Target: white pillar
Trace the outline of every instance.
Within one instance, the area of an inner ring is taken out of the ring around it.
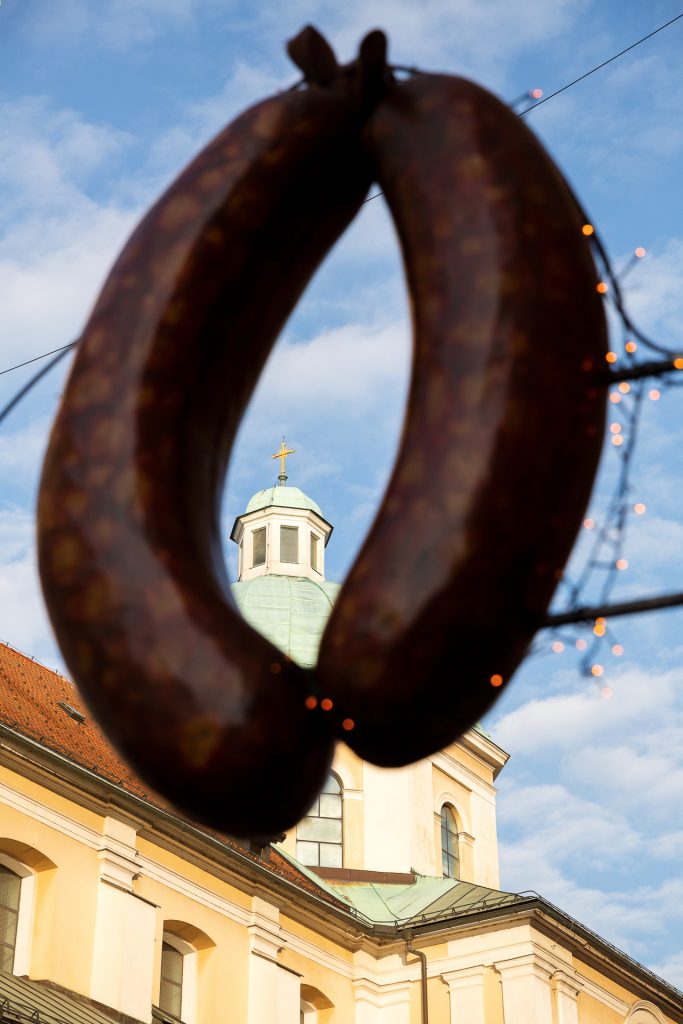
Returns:
[[[582,986],[580,981],[575,974],[562,970],[557,970],[553,975],[552,980],[555,996],[557,1015],[557,1024],[579,1024],[577,999]]]
[[[485,966],[474,966],[455,971],[445,973],[441,976],[449,987],[450,1009],[450,1024],[485,1024],[484,1007],[484,986]]]
[[[118,1011],[144,1022],[151,1021],[155,948],[156,907],[133,894],[133,881],[137,871],[136,833],[134,829],[112,817],[106,817],[103,824],[103,834],[98,855],[100,863],[100,880],[98,889],[90,991],[91,997]]]
[[[496,962],[495,966],[501,975],[505,1024],[553,1024],[550,979],[554,969],[543,963],[533,952],[507,961]]]
[[[355,1024],[410,1024],[410,981],[393,982],[381,985],[366,978],[355,980],[353,985],[356,1010]]]
[[[299,1024],[300,1015],[300,974],[278,964],[277,957],[285,943],[281,936],[281,928],[278,909],[258,897],[253,897],[251,922],[248,928],[250,947],[248,985],[248,1024]]]

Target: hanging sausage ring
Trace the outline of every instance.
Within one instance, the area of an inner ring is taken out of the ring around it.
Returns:
[[[456,76],[420,74],[398,81],[386,63],[384,34],[373,31],[362,43],[357,61],[342,68],[320,35],[309,27],[288,45],[305,82],[247,110],[205,147],[143,219],[119,256],[84,330],[45,459],[39,501],[39,562],[46,602],[67,666],[108,737],[146,782],[189,816],[235,835],[268,836],[290,827],[306,812],[327,775],[337,734],[363,758],[385,767],[407,764],[448,744],[483,715],[520,663],[553,595],[588,501],[601,447],[606,392],[591,373],[605,356],[606,331],[597,278],[577,205],[560,173],[526,125],[489,92]],[[401,244],[414,328],[413,367],[399,457],[373,526],[333,609],[313,671],[298,667],[242,619],[230,595],[218,531],[222,487],[235,434],[272,346],[314,271],[360,209],[373,181],[383,192]]]

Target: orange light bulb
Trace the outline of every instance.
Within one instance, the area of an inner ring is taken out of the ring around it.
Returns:
[[[651,389],[648,394],[649,398],[654,401],[658,401],[661,396],[661,392],[657,389]]]
[[[596,289],[598,293],[603,295],[607,293],[608,289],[607,282],[601,281],[596,285]]]
[[[554,641],[552,644],[552,649],[554,653],[562,653],[564,650],[564,643],[560,641]]]
[[[618,357],[616,352],[608,351],[605,356],[605,360],[609,363],[615,363]]]
[[[627,394],[630,392],[631,388],[630,384],[626,381],[621,381],[618,386],[619,390],[622,394]]]
[[[643,246],[635,247],[634,254],[637,258],[643,258],[646,254],[646,250]]]
[[[629,564],[627,560],[622,557],[615,562],[615,566],[618,570],[623,571],[627,569]]]
[[[498,687],[502,685],[503,681],[503,677],[499,674],[493,674],[490,678],[490,684],[494,687]]]
[[[594,227],[589,223],[585,223],[582,227],[582,232],[584,236],[589,237],[594,234]]]
[[[616,656],[620,656],[624,654],[624,649],[622,645],[617,643],[612,646],[612,654]]]
[[[604,672],[604,667],[599,664],[595,664],[591,666],[591,672],[593,676],[597,677],[601,677]]]
[[[637,345],[634,341],[630,340],[625,344],[625,348],[628,353],[634,353],[637,349]]]
[[[641,515],[647,511],[647,507],[644,503],[641,502],[634,504],[633,509],[636,514]]]

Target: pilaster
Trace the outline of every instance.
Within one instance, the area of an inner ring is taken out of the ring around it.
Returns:
[[[484,983],[485,969],[484,965],[479,965],[441,974],[444,981],[448,986],[450,1002],[450,1024],[486,1024],[484,1013]]]
[[[575,972],[561,969],[556,971],[552,976],[551,981],[555,996],[557,1019],[557,1024],[578,1024],[579,1020],[578,1013],[578,996],[583,986]]]
[[[554,972],[554,965],[547,963],[534,952],[511,959],[498,962],[494,965],[501,975],[505,1024],[553,1024],[550,978]]]

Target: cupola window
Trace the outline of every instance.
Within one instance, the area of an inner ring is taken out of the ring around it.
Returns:
[[[298,527],[280,526],[280,560],[283,562],[295,563],[299,561],[298,554]]]
[[[304,865],[337,868],[343,867],[342,826],[342,801],[341,784],[335,775],[331,772],[320,795],[305,817],[297,825],[297,857]]]
[[[15,954],[21,885],[21,878],[5,866],[0,863],[0,971],[10,974],[13,970]]]
[[[319,538],[316,534],[312,533],[310,535],[310,564],[312,569],[319,572],[318,561]]]
[[[458,830],[454,813],[449,805],[444,804],[441,809],[441,832],[442,868],[444,877],[459,878]]]
[[[254,530],[252,535],[253,551],[253,561],[252,563],[254,567],[259,566],[264,564],[266,560],[266,527]]]

